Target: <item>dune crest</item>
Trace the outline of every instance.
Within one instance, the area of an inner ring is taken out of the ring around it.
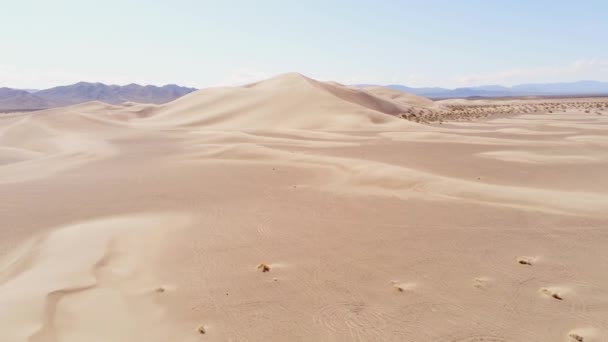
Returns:
[[[168,125],[225,129],[287,129],[343,130],[354,129],[413,126],[416,124],[396,118],[401,114],[407,112],[410,107],[403,103],[394,102],[374,95],[362,90],[354,89],[337,84],[320,82],[299,74],[284,74],[268,80],[247,85],[242,87],[205,89],[194,92],[166,105],[159,106],[142,124]]]

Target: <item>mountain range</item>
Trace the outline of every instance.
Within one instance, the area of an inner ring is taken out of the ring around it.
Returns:
[[[43,90],[0,88],[0,110],[4,111],[19,110],[32,110],[66,106],[95,100],[113,104],[118,104],[126,102],[133,102],[159,104],[169,102],[196,90],[192,88],[183,87],[171,84],[160,87],[151,85],[144,86],[136,84],[122,86],[97,83],[80,82],[75,84],[64,86],[60,86]]]
[[[436,87],[428,87],[418,88],[395,84],[387,85],[385,87],[433,99],[444,98],[490,97],[529,96],[565,96],[588,95],[608,95],[608,82],[590,81],[573,82],[534,84],[524,84],[508,87],[497,85],[488,85],[472,87],[467,87],[451,89]],[[360,84],[359,87],[378,86],[369,84]]]
[[[98,83],[79,82],[75,84],[64,86],[60,86],[43,90],[0,88],[0,111],[6,112],[11,111],[34,110],[65,106],[92,101],[100,101],[111,104],[120,104],[126,102],[157,104],[169,102],[196,90],[196,89],[171,84],[160,87],[151,85],[144,86],[136,84],[131,84],[123,86]],[[431,99],[454,98],[489,97],[529,96],[566,96],[589,95],[608,95],[608,82],[590,81],[536,84],[524,84],[508,87],[497,85],[489,85],[451,89],[436,87],[426,87],[418,88],[395,84],[386,85],[383,87]],[[380,85],[368,84],[359,84],[358,87],[377,87]]]

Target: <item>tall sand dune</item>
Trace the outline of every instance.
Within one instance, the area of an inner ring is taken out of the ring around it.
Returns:
[[[341,130],[388,127],[392,125],[401,126],[411,124],[397,118],[396,116],[407,111],[406,105],[375,96],[364,91],[350,88],[336,84],[320,82],[295,73],[281,75],[271,79],[241,87],[229,88],[211,88],[197,91],[168,104],[159,107],[145,120],[147,124],[175,125],[180,126],[200,126],[208,128],[229,129],[274,129],[289,128],[294,129]]]

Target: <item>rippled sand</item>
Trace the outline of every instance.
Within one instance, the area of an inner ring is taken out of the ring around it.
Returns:
[[[423,125],[397,118],[407,102],[394,102],[378,95],[289,75],[247,87],[203,90],[163,106],[87,104],[38,112],[0,116],[0,341],[410,341],[606,341],[608,337],[608,111],[590,112],[574,108],[559,113],[529,112],[476,121]],[[431,105],[419,100],[411,107]]]

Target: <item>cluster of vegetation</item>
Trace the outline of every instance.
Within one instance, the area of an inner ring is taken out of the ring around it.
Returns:
[[[564,102],[558,101],[554,102],[544,101],[539,102],[499,104],[475,103],[466,104],[444,105],[442,109],[437,110],[412,108],[406,112],[399,115],[401,118],[421,123],[433,123],[447,121],[464,121],[487,117],[495,115],[537,113],[577,113],[575,112],[593,113],[601,115],[608,110],[608,102],[588,101],[574,101]]]

